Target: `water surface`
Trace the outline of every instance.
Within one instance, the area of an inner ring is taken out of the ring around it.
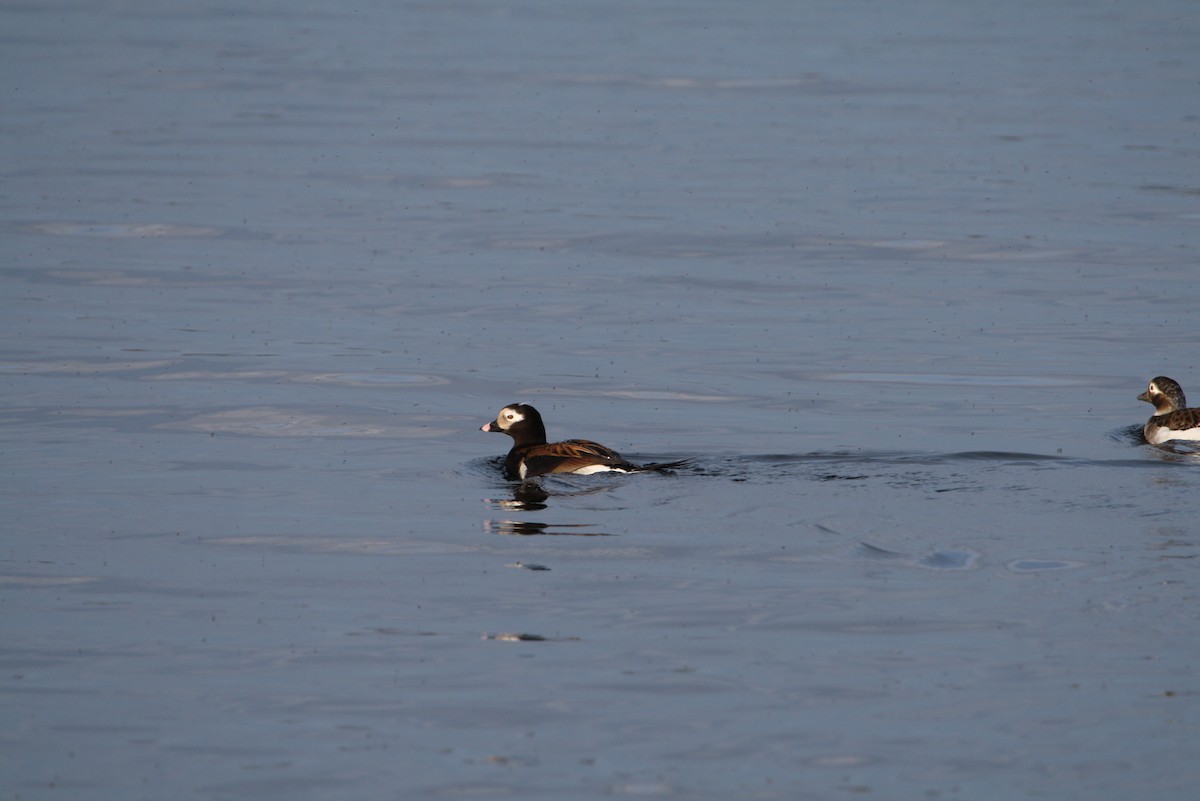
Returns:
[[[1134,400],[1150,377],[1166,373],[1200,395],[1195,86],[1198,26],[1191,3],[772,3],[259,3],[253,9],[144,1],[108,8],[39,4],[1,11],[7,84],[0,228],[2,430],[3,798],[833,798],[1188,798],[1197,781],[1197,466],[1195,451],[1146,447],[1138,432],[1151,408]],[[637,460],[692,459],[672,474],[551,478],[523,488],[498,475],[507,440],[477,431],[503,404],[534,402],[555,437],[593,437]]]

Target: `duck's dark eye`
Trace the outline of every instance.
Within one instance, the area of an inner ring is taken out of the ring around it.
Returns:
[[[506,420],[512,420],[514,416],[514,415],[510,413],[505,415]]]

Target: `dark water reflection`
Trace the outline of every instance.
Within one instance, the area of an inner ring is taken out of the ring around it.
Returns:
[[[493,534],[526,536],[533,535],[573,536],[610,536],[603,532],[590,530],[596,524],[586,523],[556,523],[508,520],[486,520],[485,525],[486,530]]]

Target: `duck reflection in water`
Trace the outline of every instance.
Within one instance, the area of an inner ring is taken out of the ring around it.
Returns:
[[[493,498],[484,498],[485,502],[499,509],[534,511],[547,509],[550,497],[573,497],[589,495],[608,491],[612,489],[611,485],[599,485],[590,487],[548,490],[538,481],[525,481],[506,487],[512,495],[511,499]]]
[[[580,496],[606,491],[610,487],[600,486],[576,489],[550,491],[537,481],[526,481],[509,486],[512,498],[485,498],[484,502],[501,511],[541,511],[548,508],[550,497]],[[504,519],[500,520],[489,519],[484,521],[484,529],[489,533],[515,535],[607,536],[604,532],[589,531],[595,524],[552,523]]]
[[[568,536],[611,536],[604,532],[585,530],[592,528],[594,524],[573,524],[510,520],[484,520],[485,531],[493,534],[526,536],[535,535]]]
[[[531,481],[526,481],[509,488],[512,495],[512,499],[503,499],[485,498],[485,502],[498,508],[515,510],[534,511],[546,509],[550,494],[538,483]]]

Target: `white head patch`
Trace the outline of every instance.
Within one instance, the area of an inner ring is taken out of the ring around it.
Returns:
[[[520,421],[524,420],[524,415],[518,411],[513,407],[509,406],[502,409],[497,416],[497,425],[502,430],[506,430]]]

